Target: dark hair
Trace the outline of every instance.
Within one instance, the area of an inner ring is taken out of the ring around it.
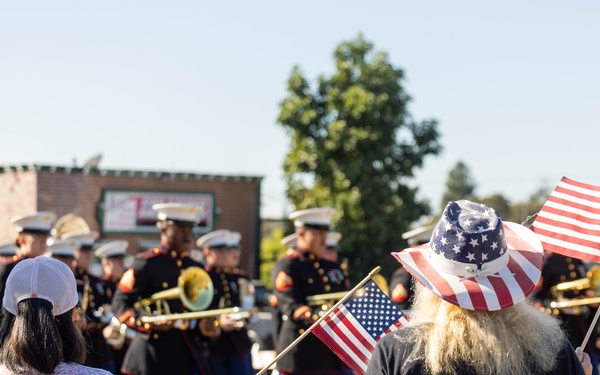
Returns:
[[[19,310],[17,317],[3,308],[3,317],[0,326],[0,362],[6,366],[10,371],[18,373],[29,371],[34,369],[42,373],[53,373],[56,366],[62,361],[82,364],[85,360],[86,354],[86,344],[81,332],[74,324],[71,310],[63,314],[55,316],[52,315],[52,304],[46,300],[35,298],[22,300],[18,305]]]

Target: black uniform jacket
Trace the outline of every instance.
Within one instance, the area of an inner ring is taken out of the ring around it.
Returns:
[[[210,276],[213,282],[214,290],[214,299],[218,308],[242,307],[240,296],[241,284],[252,282],[245,276],[244,276],[239,268],[207,267]],[[226,359],[250,352],[252,344],[248,336],[246,329],[242,328],[243,329],[226,332],[222,331],[221,336],[210,344],[210,352],[213,357],[221,359]]]
[[[276,263],[272,275],[273,290],[277,298],[278,308],[281,313],[281,327],[276,343],[276,349],[279,354],[313,324],[302,318],[294,320],[293,315],[294,311],[303,305],[307,305],[307,297],[315,295],[345,291],[349,290],[349,283],[341,269],[338,263],[333,262],[318,258],[312,254],[299,250],[290,249],[283,258]],[[311,372],[328,371],[332,373],[348,368],[316,335],[309,334],[289,352],[277,362],[278,369],[285,371]],[[312,313],[318,314],[320,309],[314,307]]]
[[[84,333],[88,347],[88,353],[85,364],[86,366],[106,368],[106,366],[112,363],[112,353],[102,334],[102,330],[106,325],[102,321],[98,315],[98,310],[101,306],[110,304],[110,300],[107,295],[104,281],[82,269],[77,268],[75,274],[80,304],[85,311],[87,324]]]
[[[174,251],[170,251],[165,247],[148,250],[139,254],[135,259],[131,268],[126,271],[121,280],[113,298],[113,311],[120,320],[139,332],[131,343],[126,355],[122,369],[123,373],[140,375],[161,374],[190,374],[194,365],[200,368],[201,375],[212,375],[208,354],[208,339],[201,335],[196,320],[189,321],[189,328],[184,330],[173,327],[169,330],[152,332],[139,322],[140,312],[133,309],[134,304],[141,299],[147,298],[155,293],[176,287],[182,270],[194,266],[202,268],[201,264],[186,256],[180,258]],[[185,311],[183,304],[179,298],[168,300],[171,313],[180,313]]]

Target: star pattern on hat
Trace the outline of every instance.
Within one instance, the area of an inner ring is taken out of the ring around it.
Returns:
[[[503,255],[507,248],[500,217],[494,210],[482,204],[466,201],[450,202],[435,229],[429,247],[437,254],[441,255],[450,260],[462,263],[477,264],[479,268],[484,263],[494,260]]]

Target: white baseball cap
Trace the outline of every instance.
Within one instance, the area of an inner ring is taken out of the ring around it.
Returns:
[[[54,316],[63,314],[69,311],[78,304],[78,296],[76,288],[76,281],[72,270],[65,264],[57,260],[43,256],[39,256],[32,259],[26,259],[21,261],[17,264],[9,275],[6,284],[5,293],[2,302],[5,309],[14,315],[18,315],[18,303],[25,299],[34,298],[43,299],[49,301],[52,305],[52,312]]]

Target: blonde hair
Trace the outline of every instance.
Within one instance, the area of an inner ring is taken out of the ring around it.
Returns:
[[[441,374],[456,368],[461,363],[472,368],[477,374],[516,375],[546,372],[554,368],[557,355],[564,345],[566,338],[557,321],[552,317],[538,310],[527,300],[505,309],[489,312],[468,310],[449,303],[436,296],[420,284],[416,283],[415,302],[410,314],[410,326],[415,327],[414,335],[407,337],[397,336],[400,341],[406,340],[414,343],[415,351],[409,356],[408,361],[423,361],[428,370],[433,374]]]

